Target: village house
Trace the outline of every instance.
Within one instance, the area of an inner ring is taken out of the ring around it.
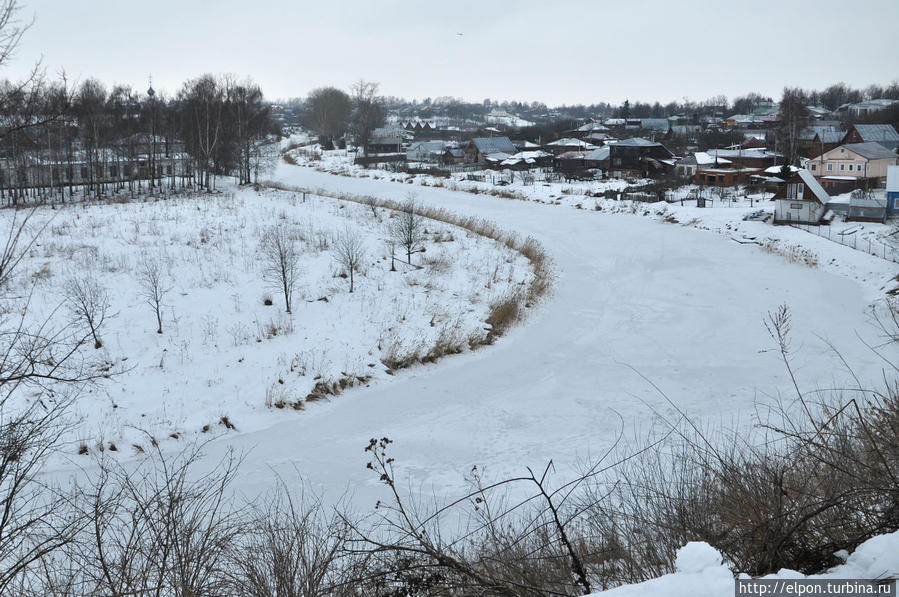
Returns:
[[[441,140],[434,140],[430,141],[423,141],[413,142],[406,150],[406,162],[414,162],[437,163],[442,161],[444,152],[446,148],[446,143]]]
[[[532,151],[537,151],[542,149],[541,145],[525,140],[512,140],[512,143],[519,152]]]
[[[398,153],[403,151],[403,145],[413,137],[412,133],[400,127],[386,127],[382,128],[376,128],[371,134],[368,144],[368,153]]]
[[[501,168],[508,168],[518,170],[523,170],[538,167],[546,167],[552,163],[553,154],[540,150],[534,151],[525,151],[519,152],[500,162]]]
[[[465,146],[464,151],[465,155],[464,162],[470,164],[484,164],[488,163],[488,156],[492,156],[494,161],[502,156],[499,161],[507,159],[517,152],[516,148],[508,137],[504,136],[496,137],[480,137],[474,138]]]
[[[557,155],[552,159],[554,171],[561,173],[569,178],[581,176],[587,169],[585,157],[589,152],[585,151],[569,151]]]
[[[580,139],[570,138],[564,138],[548,143],[545,146],[546,150],[558,155],[561,154],[574,151],[591,151],[597,147],[597,146]]]
[[[667,169],[667,165],[662,161],[674,159],[674,154],[663,145],[643,138],[636,137],[615,142],[608,145],[610,149],[610,168],[611,176],[621,178],[628,176],[647,176],[664,173]]]
[[[713,157],[722,158],[729,160],[736,166],[744,168],[749,168],[764,169],[769,167],[775,165],[778,160],[783,157],[780,153],[769,151],[763,148],[756,148],[744,149],[710,149],[706,152]]]
[[[682,178],[691,180],[695,178],[697,171],[701,168],[724,166],[732,165],[732,162],[724,158],[718,158],[705,152],[696,152],[688,155],[677,162],[676,171],[678,175]]]
[[[855,124],[848,129],[842,139],[840,145],[870,142],[878,143],[882,146],[892,151],[899,149],[899,134],[891,124]]]
[[[881,111],[894,105],[899,102],[899,100],[879,98],[856,103],[844,104],[838,107],[836,113],[849,113],[855,116],[862,116]]]
[[[584,157],[585,166],[589,169],[598,169],[604,172],[608,170],[610,162],[610,146],[606,145],[587,153]]]
[[[444,150],[443,159],[443,165],[454,165],[463,163],[465,159],[465,153],[463,149],[459,148],[448,148]]]
[[[617,141],[617,138],[607,133],[592,133],[583,138],[584,140],[592,144],[597,146],[606,144],[613,141]]]
[[[821,136],[827,134],[831,138],[839,136],[837,143],[842,140],[844,133],[839,130],[838,123],[825,122],[821,122],[805,128],[800,133],[798,139],[799,148],[803,155],[817,155],[824,152],[821,149],[822,140]]]
[[[830,199],[829,195],[815,178],[808,170],[803,169],[796,172],[777,192],[772,199],[775,203],[775,210],[774,223],[787,224],[795,223],[812,224],[818,223],[826,210],[826,206]]]
[[[576,128],[565,131],[565,134],[578,139],[583,139],[592,134],[605,133],[609,131],[609,128],[603,124],[598,122],[588,122]]]
[[[819,156],[823,153],[835,148],[842,144],[845,133],[842,131],[826,131],[816,133],[807,146],[807,153],[812,156]]]
[[[859,180],[864,179],[886,179],[888,165],[899,165],[899,155],[877,143],[871,142],[845,144],[826,152],[810,161],[808,167],[812,174],[820,178],[829,178],[833,181],[851,179]]]
[[[694,179],[694,183],[700,185],[727,187],[731,187],[740,184],[749,184],[752,177],[757,175],[763,171],[757,168],[733,167],[720,167],[708,166],[706,167],[698,167]]]

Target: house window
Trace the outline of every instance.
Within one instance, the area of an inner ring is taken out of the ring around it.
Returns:
[[[828,171],[832,171],[833,169],[833,165],[832,163],[828,163],[827,165],[827,169]]]
[[[816,164],[811,164],[811,171],[816,171]]]
[[[801,200],[803,199],[805,185],[803,183],[799,183],[795,186],[797,186],[797,198]]]
[[[109,173],[110,177],[117,177],[118,175],[118,166],[113,165],[109,165]]]
[[[841,163],[840,166],[840,171],[845,170],[845,164]]]
[[[793,210],[802,210],[803,208],[803,204],[799,203],[791,203],[790,205],[790,209]]]
[[[88,177],[88,168],[86,167],[81,167],[80,172],[81,178],[83,179],[87,179]]]
[[[851,171],[853,171],[853,164],[849,164],[848,166],[848,170]]]

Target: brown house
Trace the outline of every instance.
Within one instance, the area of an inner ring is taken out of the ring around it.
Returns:
[[[899,134],[891,124],[855,124],[850,127],[839,144],[841,145],[863,143],[877,143],[890,150],[895,151],[899,148]]]
[[[665,173],[668,169],[664,161],[669,161],[675,157],[673,153],[660,143],[637,137],[615,142],[608,145],[609,149],[610,170],[612,177],[637,176],[646,176]]]
[[[694,180],[695,184],[702,185],[726,187],[730,187],[740,184],[749,184],[751,176],[762,173],[763,170],[756,168],[743,168],[739,167],[727,168],[716,167],[708,168],[699,167],[696,172]]]

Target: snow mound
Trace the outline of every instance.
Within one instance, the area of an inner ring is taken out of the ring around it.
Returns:
[[[833,576],[841,578],[855,578],[878,579],[899,577],[899,532],[874,537],[860,545],[855,552],[848,556],[846,563],[835,567],[827,572],[825,576]]]
[[[679,550],[676,559],[677,572],[637,584],[623,586],[595,594],[590,597],[654,597],[662,594],[668,597],[713,597],[734,594],[734,575],[723,563],[721,554],[705,542],[690,542]],[[864,579],[876,579],[895,578],[899,575],[899,532],[873,537],[861,545],[846,559],[846,563],[837,566],[822,574],[806,576],[796,571],[784,569],[775,574],[766,575],[764,579],[822,579],[826,578],[843,579],[853,578]],[[749,578],[745,574],[740,578]]]
[[[681,573],[699,573],[709,568],[717,567],[721,565],[723,559],[720,553],[707,543],[703,542],[690,542],[678,550],[675,563],[676,570]]]

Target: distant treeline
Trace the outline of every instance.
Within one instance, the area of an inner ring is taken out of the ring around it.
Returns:
[[[550,107],[543,102],[501,101],[486,99],[481,102],[471,102],[449,96],[412,100],[391,96],[380,97],[384,109],[402,118],[443,118],[463,120],[482,120],[492,109],[502,109],[538,124],[564,119],[579,120],[600,117],[662,118],[677,115],[699,118],[706,116],[723,116],[751,112],[762,103],[776,101],[778,99],[751,91],[730,101],[724,94],[698,101],[684,100],[665,103],[632,101],[627,100],[620,105],[607,102],[565,105]],[[821,90],[800,90],[807,106],[819,106],[832,111],[844,104],[879,98],[899,99],[899,80],[885,86],[873,84],[861,89],[852,87],[840,82]],[[285,102],[296,110],[302,121],[309,116],[310,102],[305,98],[296,98]]]

